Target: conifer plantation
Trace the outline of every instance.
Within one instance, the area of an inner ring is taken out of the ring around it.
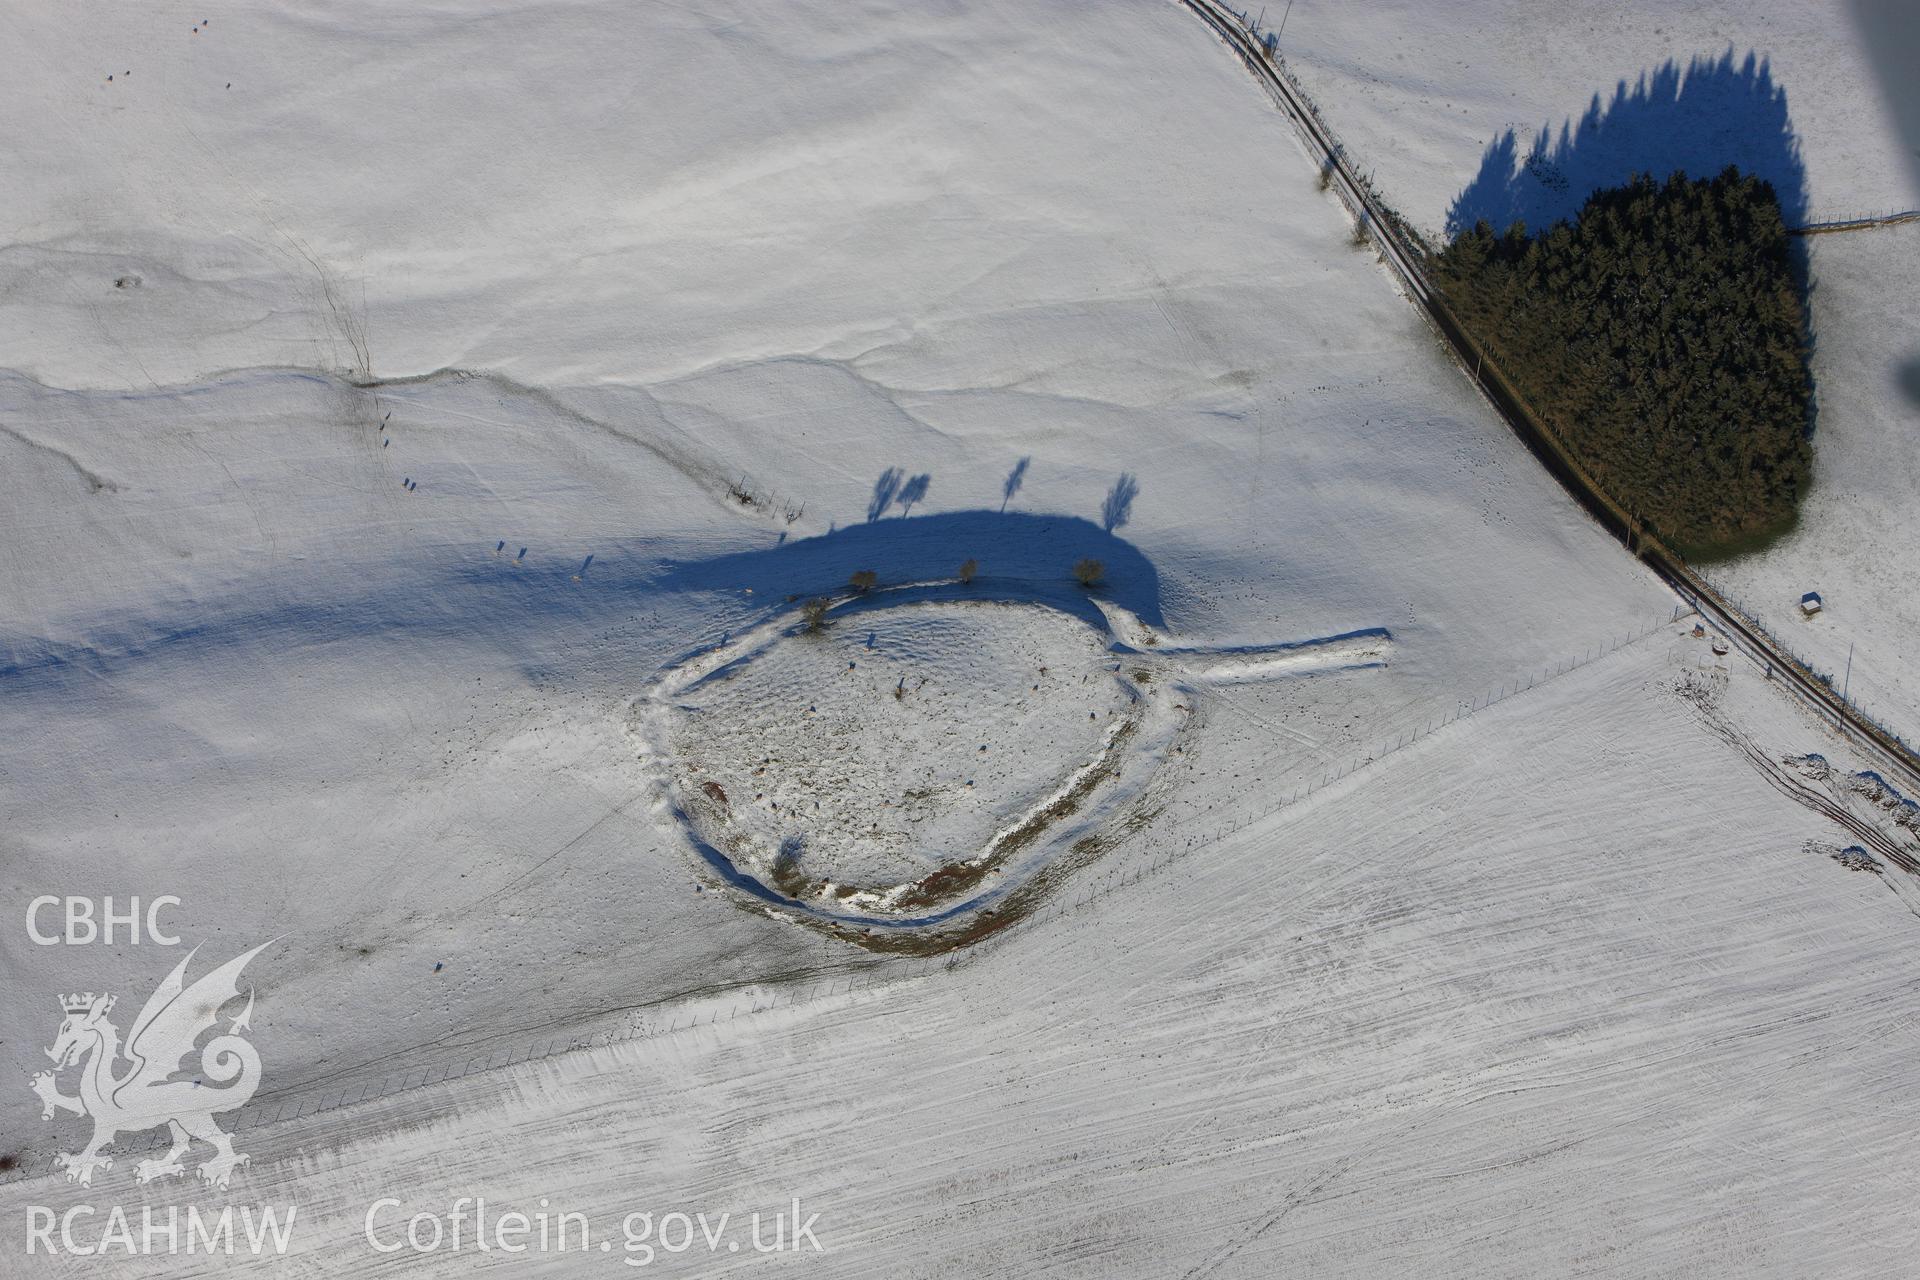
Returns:
[[[1771,185],[1730,168],[1713,179],[1636,177],[1629,185],[1593,194],[1575,219],[1532,236],[1521,223],[1497,233],[1483,221],[1436,255],[1433,276],[1454,310],[1532,407],[1612,499],[1685,553],[1698,556],[1745,546],[1788,527],[1809,482],[1811,387],[1807,317],[1777,199]]]

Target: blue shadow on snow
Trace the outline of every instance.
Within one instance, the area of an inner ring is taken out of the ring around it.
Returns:
[[[1751,51],[1738,63],[1731,48],[1721,57],[1696,56],[1684,71],[1671,59],[1630,85],[1622,79],[1605,105],[1597,92],[1580,119],[1563,121],[1557,135],[1545,124],[1525,145],[1511,128],[1488,145],[1477,176],[1456,198],[1447,215],[1446,230],[1450,237],[1483,221],[1499,232],[1519,220],[1533,233],[1574,217],[1593,191],[1621,186],[1636,172],[1663,179],[1678,170],[1695,179],[1714,177],[1730,165],[1772,183],[1788,227],[1804,224],[1809,217],[1806,177],[1783,89],[1774,82],[1768,62]]]
[[[374,567],[352,579],[357,590],[335,596],[305,594],[296,582],[194,604],[174,616],[134,615],[96,621],[84,639],[54,639],[0,629],[0,696],[62,689],[155,661],[286,660],[296,652],[345,641],[389,643],[462,642],[485,645],[518,658],[527,669],[548,672],[555,642],[610,624],[650,595],[682,591],[736,592],[751,586],[757,600],[776,607],[785,595],[812,596],[844,590],[853,571],[872,568],[883,585],[953,578],[966,558],[979,560],[982,594],[991,594],[993,581],[1025,580],[1066,609],[1085,598],[1070,576],[1078,559],[1096,558],[1106,567],[1102,594],[1156,626],[1163,626],[1159,578],[1151,563],[1131,544],[1076,516],[966,511],[876,521],[774,546],[682,561],[658,557],[647,542],[616,543],[584,564],[572,559],[538,568],[490,554],[492,543],[452,562]]]
[[[965,559],[977,559],[981,578],[1071,584],[1073,566],[1082,559],[1099,560],[1105,568],[1101,593],[1154,627],[1164,627],[1159,577],[1152,564],[1135,546],[1087,520],[1073,516],[970,510],[853,524],[824,535],[784,542],[773,547],[669,564],[649,585],[658,590],[738,591],[750,587],[757,597],[816,596],[845,589],[853,572],[873,569],[882,585],[954,578]]]

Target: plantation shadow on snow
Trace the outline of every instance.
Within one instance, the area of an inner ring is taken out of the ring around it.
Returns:
[[[1738,63],[1731,48],[1719,58],[1696,56],[1684,71],[1671,59],[1630,85],[1622,79],[1605,105],[1597,92],[1578,121],[1564,120],[1557,134],[1544,124],[1525,147],[1511,128],[1487,145],[1478,174],[1455,199],[1445,219],[1449,237],[1484,221],[1498,232],[1521,220],[1532,233],[1575,216],[1594,191],[1621,186],[1639,172],[1662,179],[1677,170],[1696,178],[1711,177],[1731,165],[1771,183],[1787,226],[1799,226],[1809,219],[1807,181],[1784,90],[1774,82],[1768,62],[1751,51]]]

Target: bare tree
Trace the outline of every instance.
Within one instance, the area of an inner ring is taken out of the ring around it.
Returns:
[[[963,585],[970,584],[978,573],[979,566],[977,560],[969,557],[960,567],[958,571],[958,579]]]
[[[854,572],[850,577],[849,582],[851,587],[858,592],[864,593],[872,589],[877,583],[877,573],[869,568]]]
[[[1073,575],[1082,586],[1089,588],[1099,585],[1104,576],[1104,565],[1101,561],[1091,558],[1082,558],[1073,567]]]
[[[825,620],[830,601],[822,597],[816,597],[807,601],[800,609],[804,632],[817,633],[823,630],[826,624]]]

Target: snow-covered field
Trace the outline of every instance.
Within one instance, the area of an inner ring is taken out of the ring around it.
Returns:
[[[1183,7],[1138,0],[1103,6],[791,4],[762,14],[678,5],[12,10],[0,94],[33,127],[5,145],[36,181],[2,184],[0,528],[0,1078],[0,1215],[9,1252],[27,1249],[34,1208],[297,1204],[292,1246],[312,1275],[624,1271],[627,1213],[765,1214],[800,1200],[823,1247],[786,1265],[832,1275],[1715,1274],[1892,1274],[1920,1243],[1889,1189],[1910,1183],[1919,1117],[1905,1087],[1919,898],[1895,863],[1920,841],[1847,777],[1860,763],[1739,659],[1718,658],[1662,587],[1585,518],[1456,375],[1238,64]],[[249,970],[261,1087],[228,1126],[251,1159],[226,1188],[133,1178],[138,1135],[82,1188],[52,1166],[90,1131],[30,1090],[70,992],[116,992],[120,1028],[194,943],[194,973],[274,937]],[[970,945],[907,955],[796,915],[867,910],[1002,841],[1038,810],[1054,824],[994,870],[1021,892]],[[588,1215],[586,1252],[381,1252],[363,1231],[374,1202],[380,1243],[460,1197]],[[28,905],[42,895],[180,897],[165,919],[185,945],[36,945]],[[211,1275],[229,1260],[60,1256],[28,1268]],[[668,1251],[653,1265],[701,1275],[770,1264],[750,1247]],[[1819,807],[1744,751],[1830,759]],[[1367,137],[1335,84],[1309,81],[1356,151]],[[802,634],[800,608],[834,599],[824,634]]]

